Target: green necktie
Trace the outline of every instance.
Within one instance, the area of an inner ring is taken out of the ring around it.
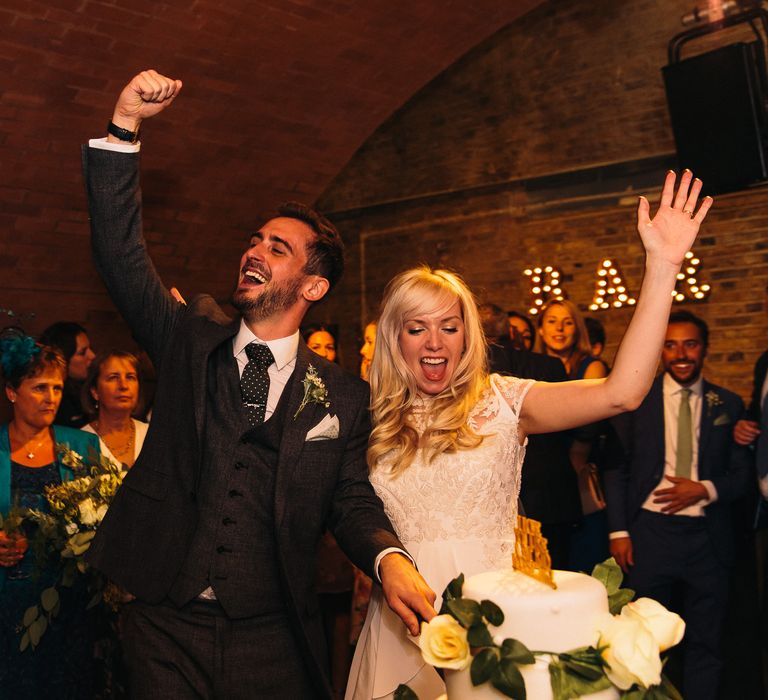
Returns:
[[[675,472],[676,476],[690,479],[693,453],[692,438],[692,424],[691,409],[689,399],[692,390],[683,387],[680,391],[680,401],[678,417],[678,423],[676,461],[676,467]]]

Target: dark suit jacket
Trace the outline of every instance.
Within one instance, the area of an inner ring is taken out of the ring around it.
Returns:
[[[662,374],[654,382],[648,395],[637,410],[618,416],[612,420],[619,441],[618,448],[612,451],[610,468],[604,474],[609,526],[610,532],[628,530],[649,494],[657,488],[664,472],[665,452]],[[725,565],[733,562],[733,542],[731,518],[731,503],[745,492],[749,478],[750,456],[748,450],[735,444],[732,437],[733,425],[743,414],[743,403],[736,394],[706,381],[703,385],[704,399],[702,407],[698,452],[698,479],[712,481],[718,493],[718,499],[704,509],[707,528],[717,556]],[[723,403],[710,406],[706,398],[713,391]]]
[[[577,523],[582,515],[576,475],[571,465],[568,452],[572,437],[570,433],[563,432],[529,436],[522,473],[522,483],[520,497],[526,515],[547,524]],[[567,376],[563,364],[560,359],[495,343],[489,346],[489,361],[491,371],[539,381],[567,381]]]
[[[761,419],[762,409],[760,399],[763,384],[768,373],[768,350],[758,358],[754,368],[753,389],[751,400],[744,417],[759,423]]]
[[[203,453],[208,357],[223,343],[231,343],[241,320],[228,318],[210,296],[198,297],[185,307],[176,302],[162,284],[147,254],[142,234],[138,155],[83,148],[83,160],[89,203],[95,263],[114,301],[140,343],[158,368],[158,383],[151,425],[142,450],[103,522],[89,552],[89,562],[139,598],[154,604],[165,598],[181,567],[199,516],[196,500]],[[317,543],[327,525],[351,560],[370,576],[376,556],[386,547],[402,547],[368,479],[365,455],[369,433],[368,384],[317,356],[300,342],[288,408],[290,418],[283,427],[276,476],[274,507],[279,571],[290,618],[308,660],[324,672],[325,660],[317,658],[324,645],[313,580]],[[311,361],[327,386],[330,407],[310,403],[293,419],[303,396],[302,380]],[[340,433],[337,439],[305,442],[306,433],[329,413],[339,416]]]

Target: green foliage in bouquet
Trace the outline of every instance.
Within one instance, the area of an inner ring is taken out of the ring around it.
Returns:
[[[57,452],[62,463],[71,469],[74,476],[72,480],[45,487],[45,496],[51,512],[29,510],[25,516],[37,523],[37,532],[33,545],[38,562],[57,560],[62,569],[57,583],[41,592],[40,602],[28,608],[23,616],[20,649],[34,648],[38,645],[52,618],[58,615],[60,608],[59,586],[72,587],[80,576],[88,576],[92,597],[87,607],[91,608],[102,602],[105,583],[101,576],[90,570],[84,558],[94,536],[125,475],[124,468],[91,449],[87,459],[72,450],[65,444],[57,444]],[[106,600],[110,605],[115,601]]]

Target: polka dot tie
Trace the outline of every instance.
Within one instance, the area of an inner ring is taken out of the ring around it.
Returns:
[[[253,427],[264,422],[269,388],[269,378],[267,369],[274,362],[274,358],[268,346],[252,342],[245,349],[248,360],[241,377],[241,396],[248,415],[249,422]]]

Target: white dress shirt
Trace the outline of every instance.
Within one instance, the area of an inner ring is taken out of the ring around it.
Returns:
[[[648,496],[641,507],[646,510],[661,513],[666,504],[654,502],[656,490],[673,486],[666,476],[676,476],[676,462],[678,423],[678,418],[681,396],[681,391],[684,387],[676,382],[669,374],[665,372],[662,382],[664,421],[664,442],[665,448],[664,473],[659,483]],[[692,459],[690,480],[698,481],[699,439],[703,399],[703,380],[700,376],[695,383],[687,387],[692,392],[689,396],[692,424]],[[703,517],[705,506],[717,500],[718,494],[713,482],[709,480],[699,481],[707,491],[708,497],[675,513],[675,515],[694,517]],[[628,531],[616,531],[609,534],[610,540],[629,536]]]
[[[676,475],[676,460],[678,429],[678,417],[683,386],[678,383],[666,372],[663,378],[664,424],[665,436],[665,456],[664,475],[656,489],[673,487],[673,485],[666,477]],[[691,392],[689,396],[692,424],[692,459],[690,480],[699,481],[698,476],[699,441],[703,399],[703,380],[700,376],[695,383],[687,387]],[[675,513],[682,516],[700,517],[704,515],[704,507],[717,499],[717,492],[712,482],[708,480],[700,481],[707,491],[708,497]],[[665,504],[655,503],[653,491],[642,505],[644,509],[660,513]]]
[[[268,373],[270,382],[265,415],[265,421],[273,414],[282,395],[283,390],[295,368],[300,335],[298,329],[293,335],[283,338],[267,341],[260,340],[248,327],[243,319],[241,319],[240,328],[233,341],[233,354],[237,362],[240,378],[248,361],[245,349],[247,345],[253,342],[266,345],[273,355],[274,361],[268,368]]]

